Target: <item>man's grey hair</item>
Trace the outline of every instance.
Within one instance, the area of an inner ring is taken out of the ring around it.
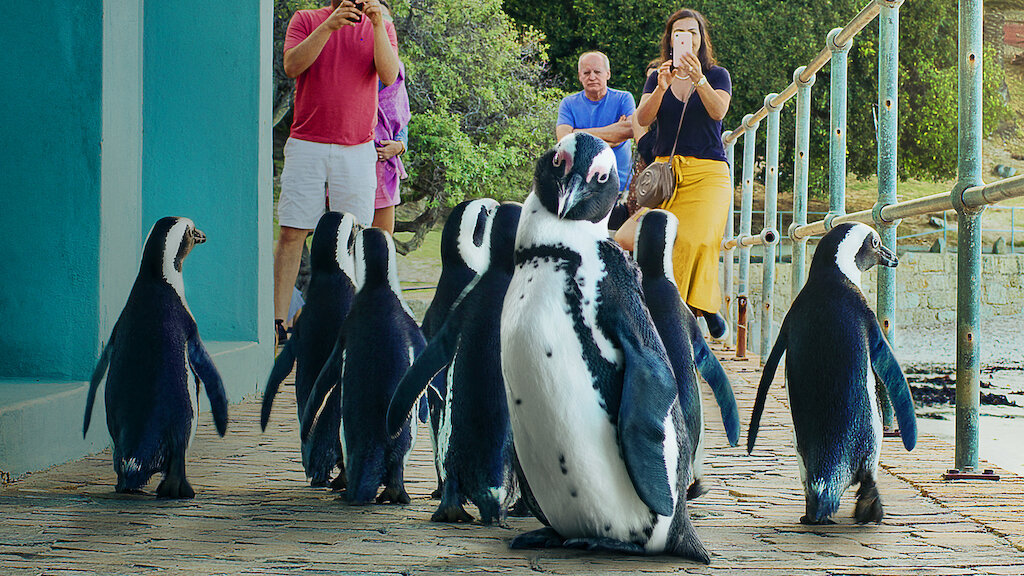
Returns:
[[[579,71],[583,58],[589,55],[597,55],[601,56],[604,62],[606,69],[610,74],[610,61],[608,57],[605,53],[598,51],[589,51],[585,52],[579,56],[577,68]]]

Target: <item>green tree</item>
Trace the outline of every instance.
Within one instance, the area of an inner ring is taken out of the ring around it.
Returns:
[[[418,248],[425,234],[461,200],[477,197],[523,200],[528,192],[535,158],[553,144],[555,115],[562,92],[545,85],[546,55],[538,34],[516,26],[501,9],[500,0],[402,0],[393,6],[401,56],[407,70],[407,84],[413,116],[409,126],[410,152],[405,158],[410,177],[402,183],[403,202],[422,209],[412,220],[398,220],[395,231],[413,233],[412,240],[397,243],[400,251],[405,252]]]

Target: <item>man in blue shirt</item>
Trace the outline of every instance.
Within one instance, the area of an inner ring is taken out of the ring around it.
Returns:
[[[636,108],[634,97],[630,92],[608,88],[608,81],[610,77],[610,65],[607,55],[593,50],[580,55],[578,63],[578,75],[583,91],[565,97],[560,103],[556,128],[556,135],[559,140],[568,134],[577,131],[584,131],[602,139],[612,147],[616,157],[620,191],[625,189],[628,183],[632,165],[630,140],[633,136],[631,118]]]

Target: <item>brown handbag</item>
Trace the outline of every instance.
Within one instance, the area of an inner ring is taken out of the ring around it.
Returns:
[[[665,162],[655,161],[648,165],[637,177],[637,184],[635,190],[636,199],[639,206],[646,208],[656,208],[662,205],[671,198],[676,186],[676,176],[674,172],[672,161],[674,157],[682,122],[688,103],[695,92],[691,90],[690,94],[684,104],[669,160]]]

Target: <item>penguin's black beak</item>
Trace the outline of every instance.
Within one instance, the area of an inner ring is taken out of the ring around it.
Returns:
[[[193,243],[197,245],[201,244],[206,242],[206,235],[201,231],[197,229],[194,229],[192,234],[193,236]]]
[[[582,177],[578,174],[573,174],[567,185],[563,189],[559,199],[558,218],[565,218],[566,214],[580,201],[583,191],[585,185]]]
[[[899,261],[897,255],[891,250],[883,245],[879,245],[878,250],[878,264],[888,267],[897,267]]]

